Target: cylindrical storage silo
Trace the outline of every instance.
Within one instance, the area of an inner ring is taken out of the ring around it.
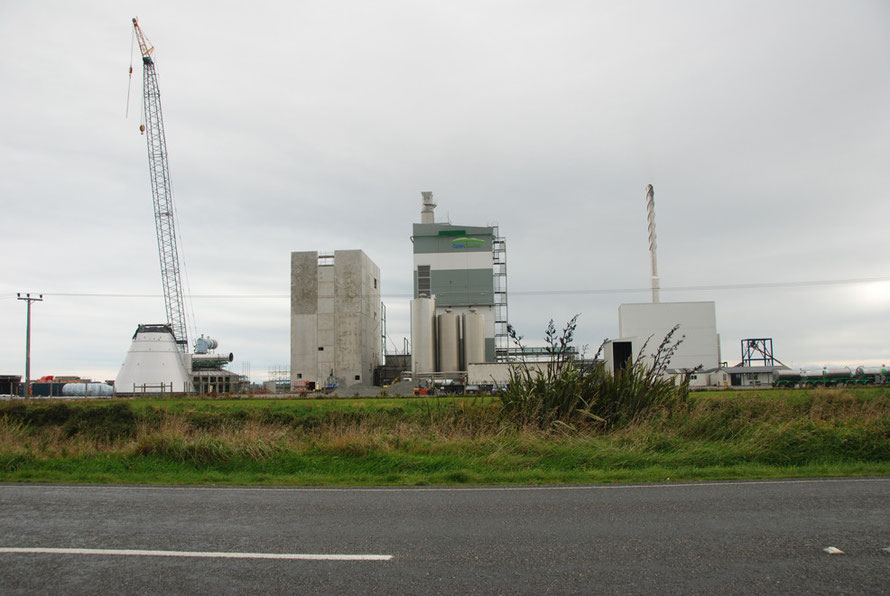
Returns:
[[[485,348],[484,325],[485,320],[484,316],[474,309],[463,315],[463,335],[464,361],[465,365],[480,363],[485,362]]]
[[[447,309],[443,314],[438,315],[439,372],[459,372],[460,365],[459,316]]]
[[[431,298],[418,298],[412,300],[410,304],[411,318],[412,371],[416,374],[436,372],[435,311],[435,300]]]

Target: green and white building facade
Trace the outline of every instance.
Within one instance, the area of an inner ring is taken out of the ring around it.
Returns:
[[[497,226],[474,226],[435,222],[433,216],[434,204],[431,193],[424,192],[421,222],[413,224],[413,268],[414,300],[412,304],[412,352],[422,356],[424,342],[435,346],[436,371],[444,371],[443,364],[448,360],[450,371],[452,361],[444,357],[451,346],[451,319],[458,318],[459,370],[465,371],[469,360],[492,362],[507,358],[507,326],[506,242],[499,234]],[[429,311],[420,323],[414,315],[416,310],[424,307],[433,313],[433,327],[426,331]],[[414,372],[433,372],[429,364],[414,364]],[[484,349],[479,337],[479,350],[470,346],[476,339],[477,327],[484,337]],[[427,331],[434,333],[432,338],[425,337]]]

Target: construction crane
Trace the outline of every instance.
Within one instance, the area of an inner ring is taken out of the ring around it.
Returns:
[[[168,165],[168,160],[159,88],[155,65],[152,55],[154,49],[139,26],[137,19],[133,17],[132,21],[142,57],[143,67],[144,123],[140,128],[146,135],[155,220],[163,290],[167,319],[172,328],[177,345],[182,352],[188,352],[186,312],[184,306],[172,189]]]

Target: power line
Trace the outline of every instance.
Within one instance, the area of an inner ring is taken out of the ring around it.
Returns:
[[[660,287],[661,291],[687,292],[766,289],[851,285],[890,281],[890,276],[820,280],[801,280],[778,282],[758,282],[723,284]],[[588,295],[601,295],[651,292],[651,287],[637,287],[635,288],[608,288],[588,289],[512,290],[509,295],[514,296]],[[161,298],[160,294],[115,293],[93,292],[44,292],[44,296],[71,297],[123,298],[129,299],[146,298]],[[190,299],[289,299],[291,294],[189,294]],[[383,298],[412,298],[414,294],[383,294]]]

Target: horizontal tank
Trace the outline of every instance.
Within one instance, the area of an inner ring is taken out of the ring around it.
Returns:
[[[860,366],[855,369],[854,376],[858,377],[867,376],[877,376],[879,375],[884,376],[888,376],[888,370],[886,366],[883,365],[879,366]]]
[[[413,373],[431,373],[436,371],[436,347],[435,324],[435,300],[431,298],[418,298],[412,300],[410,304],[411,322],[411,335],[412,369]]]
[[[449,309],[437,316],[438,322],[439,372],[456,372],[460,370],[460,317]]]
[[[803,377],[803,370],[791,370],[782,369],[774,371],[774,379],[777,381],[782,381],[786,382],[795,381],[800,381]]]
[[[848,367],[823,367],[823,377],[828,378],[848,378],[852,377],[852,370]]]
[[[801,369],[800,373],[803,379],[819,379],[823,378],[823,368]]]
[[[209,351],[214,350],[219,346],[217,340],[202,335],[195,343],[195,352],[198,354],[205,354]]]
[[[66,383],[62,388],[62,395],[70,397],[111,397],[114,392],[113,387],[105,383]]]

